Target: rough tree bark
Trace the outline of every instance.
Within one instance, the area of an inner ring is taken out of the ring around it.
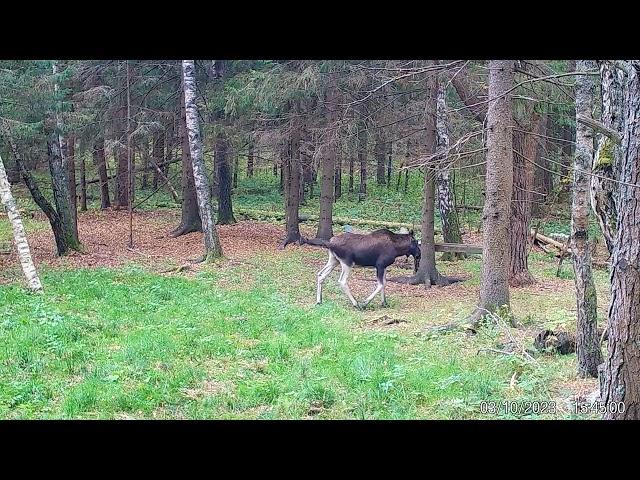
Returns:
[[[114,116],[114,122],[115,144],[113,148],[113,152],[116,162],[116,202],[117,208],[125,208],[129,205],[128,170],[128,159],[127,150],[122,143],[126,138],[125,123],[126,125],[126,101],[123,93],[119,97],[119,102],[117,111]]]
[[[388,158],[387,165],[387,177],[386,181],[387,183],[387,187],[389,188],[391,184],[392,170],[392,160],[393,144],[390,140],[387,145],[388,149],[387,154]]]
[[[616,231],[617,213],[617,208],[615,200],[618,192],[617,183],[613,181],[618,177],[617,166],[621,160],[621,147],[606,136],[601,135],[593,162],[593,173],[598,176],[592,176],[591,181],[590,199],[592,208],[600,225],[609,253],[612,253]],[[616,68],[612,61],[600,61],[602,109],[602,123],[622,135],[624,128],[623,121],[624,93],[625,75],[623,70]]]
[[[239,161],[239,154],[236,153],[234,156],[233,177],[233,188],[234,190],[238,188],[238,181]]]
[[[438,200],[438,206],[441,220],[443,236],[446,243],[462,243],[462,236],[460,230],[457,212],[455,206],[455,202],[450,174],[450,169],[446,158],[439,159],[440,166],[437,168],[436,177]],[[449,147],[449,137],[447,131],[446,98],[446,82],[439,82],[436,117],[437,147],[437,151],[443,151]],[[444,252],[441,257],[441,260],[447,261],[465,258],[465,253]]]
[[[73,135],[69,135],[65,142],[67,151],[66,168],[68,182],[70,208],[73,221],[73,225],[76,237],[78,236],[77,215],[77,194],[75,168],[75,138]]]
[[[509,282],[511,286],[516,287],[528,285],[535,283],[535,279],[529,271],[528,266],[531,215],[533,174],[533,166],[537,153],[537,140],[531,132],[538,133],[541,115],[532,110],[525,125],[519,126],[513,132],[513,187],[511,207],[511,230],[510,243],[511,255],[509,271]]]
[[[350,148],[349,149],[349,168],[348,189],[348,193],[353,193],[354,189],[354,159],[355,153],[352,148]],[[353,142],[349,142],[351,147]]]
[[[597,377],[597,367],[602,361],[597,330],[597,296],[591,270],[591,250],[588,238],[589,212],[589,177],[593,156],[593,136],[591,130],[583,124],[577,122],[576,149],[573,182],[572,220],[571,248],[572,248],[577,305],[577,326],[576,349],[578,361],[578,374],[582,377]],[[576,115],[592,117],[595,83],[590,75],[576,75]],[[577,61],[578,72],[592,70],[595,66],[593,61]]]
[[[109,180],[106,165],[105,144],[103,137],[98,137],[94,143],[92,155],[93,157],[93,162],[98,172],[100,183],[101,209],[106,209],[111,207],[111,204],[109,194]]]
[[[29,289],[38,292],[42,290],[42,286],[32,259],[26,235],[18,209],[14,199],[11,193],[9,181],[4,166],[2,158],[0,156],[0,200],[5,209],[13,230],[14,242],[16,246],[18,257],[22,267]]]
[[[442,275],[437,271],[435,255],[435,231],[434,227],[435,205],[435,180],[436,170],[432,164],[426,164],[424,168],[424,177],[421,234],[421,256],[418,269],[415,275],[407,279],[407,283],[414,284],[424,284],[428,289],[432,285],[438,285],[442,286],[451,284],[453,280]],[[426,81],[425,130],[424,139],[425,155],[433,155],[436,151],[437,142],[436,119],[438,88],[438,83],[436,75],[430,75]]]
[[[332,79],[332,83],[329,87],[327,94],[328,116],[329,138],[325,149],[321,159],[321,171],[322,176],[321,185],[319,222],[316,237],[328,240],[333,236],[332,221],[332,211],[334,199],[334,192],[336,185],[334,178],[336,171],[336,164],[338,141],[338,112],[337,87],[335,83],[335,79]]]
[[[189,139],[186,124],[186,117],[184,105],[184,93],[181,94],[181,126],[180,131],[182,147],[182,192],[181,221],[180,225],[170,233],[171,238],[194,232],[202,232],[202,224],[199,211],[193,172],[193,166],[191,157],[189,151]],[[157,173],[162,174],[162,172]]]
[[[69,183],[67,177],[67,168],[63,150],[64,140],[62,135],[63,129],[62,109],[61,104],[56,98],[55,119],[55,127],[49,135],[47,141],[49,168],[51,176],[52,191],[61,230],[60,234],[64,237],[63,250],[58,249],[58,254],[62,255],[67,253],[69,249],[81,251],[81,245],[79,241],[69,190]],[[53,62],[53,69],[54,76],[58,73],[57,62]],[[59,88],[57,81],[54,85],[54,93],[57,97]]]
[[[141,142],[141,147],[140,145],[142,155],[143,171],[141,186],[142,189],[148,189],[148,175],[150,167],[149,156],[149,150],[148,139],[144,138]]]
[[[224,131],[221,128],[216,135],[215,144],[216,174],[218,181],[218,224],[235,224],[236,220],[233,215],[232,200],[232,181],[231,172],[229,167],[228,154],[228,142]]]
[[[86,171],[85,154],[81,154],[79,158],[80,176],[80,211],[87,211],[87,194]]]
[[[288,160],[286,164],[286,235],[280,247],[282,249],[286,247],[289,243],[299,242],[300,238],[299,223],[299,214],[301,171],[300,164],[300,138],[302,126],[302,120],[300,114],[300,104],[296,102],[292,111],[292,116],[290,122],[290,152]]]
[[[208,261],[214,258],[222,256],[223,251],[213,219],[209,184],[204,163],[197,107],[195,102],[196,98],[195,66],[193,60],[182,60],[183,85],[186,120],[186,128],[189,141],[189,151],[191,158],[200,216],[204,235],[205,253],[203,260]]]
[[[385,185],[386,181],[385,174],[385,158],[387,149],[386,146],[384,134],[382,133],[382,129],[378,129],[378,132],[376,136],[376,141],[374,149],[375,153],[376,163],[376,180],[378,185]]]
[[[253,138],[250,138],[249,143],[249,149],[247,159],[247,177],[250,178],[253,176],[254,170],[254,143]]]
[[[58,255],[63,255],[67,253],[69,249],[81,251],[81,246],[77,234],[74,223],[68,189],[68,183],[60,149],[59,137],[58,133],[54,131],[49,137],[47,142],[50,174],[54,201],[59,222],[59,231],[54,227],[54,233],[58,250]]]
[[[509,307],[510,302],[508,278],[509,278],[510,207],[513,185],[512,99],[510,94],[505,93],[514,86],[514,62],[509,60],[494,60],[489,62],[489,82],[486,145],[487,149],[486,160],[485,201],[483,211],[483,248],[480,296],[478,307],[470,317],[471,324],[476,324],[486,314],[485,310],[493,311],[502,306]]]
[[[363,201],[367,192],[367,173],[368,133],[366,124],[363,122],[360,128],[358,136],[358,154],[357,152],[360,168],[360,179],[358,195],[359,201]]]
[[[164,154],[164,141],[165,133],[162,131],[157,131],[154,135],[152,151],[152,158],[153,162],[157,165],[162,165],[165,159]],[[154,171],[153,184],[153,188],[155,191],[158,187],[159,178],[163,172],[158,172],[156,168]]]
[[[625,62],[628,77],[624,100],[624,131],[622,143],[622,153],[618,167],[620,184],[619,185],[617,233],[612,256],[611,287],[612,296],[608,315],[609,323],[608,356],[603,366],[602,377],[601,397],[608,407],[604,419],[640,419],[640,325],[640,224],[638,220],[640,213],[640,168],[640,61]],[[616,402],[622,402],[625,408],[623,412],[611,407]]]

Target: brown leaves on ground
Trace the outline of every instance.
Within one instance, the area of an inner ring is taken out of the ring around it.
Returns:
[[[182,265],[200,256],[204,252],[202,233],[193,233],[174,238],[169,238],[169,232],[180,223],[180,211],[147,211],[133,213],[133,249],[128,248],[129,232],[128,212],[124,210],[107,210],[79,213],[78,227],[80,240],[84,248],[84,253],[72,252],[62,258],[56,255],[54,237],[49,228],[28,234],[28,239],[36,265],[83,267],[115,267],[131,262],[153,265],[168,263],[175,265]],[[275,249],[283,234],[282,228],[274,225],[250,221],[232,225],[217,226],[223,248],[225,258],[235,262],[250,257],[257,252],[262,252]],[[10,254],[0,256],[0,268],[19,265],[14,247]]]

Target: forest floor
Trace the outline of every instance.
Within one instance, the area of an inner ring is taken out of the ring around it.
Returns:
[[[438,262],[440,272],[466,280],[450,286],[430,288],[387,282],[388,309],[380,306],[378,296],[365,311],[355,311],[337,286],[338,268],[325,283],[324,304],[315,306],[315,274],[326,262],[326,252],[315,247],[293,245],[282,251],[276,249],[285,232],[281,224],[251,221],[219,227],[225,257],[208,266],[189,262],[202,253],[202,235],[197,233],[171,239],[166,234],[179,223],[179,211],[173,208],[134,213],[134,248],[128,249],[128,212],[112,210],[80,213],[79,230],[85,252],[56,258],[52,235],[44,218],[38,213],[25,221],[32,250],[46,290],[42,296],[32,296],[23,290],[6,218],[0,218],[0,418],[562,418],[587,418],[571,412],[571,401],[597,390],[597,381],[576,378],[575,355],[537,355],[533,361],[517,354],[494,353],[511,337],[527,349],[540,329],[574,331],[576,309],[571,261],[565,260],[560,277],[556,277],[557,259],[536,250],[530,256],[530,269],[539,282],[532,286],[512,289],[512,309],[522,326],[516,329],[487,324],[476,336],[459,332],[427,337],[428,328],[461,319],[471,312],[479,294],[480,256],[456,262]],[[481,412],[481,402],[553,402],[545,412]],[[376,287],[373,270],[355,268],[349,283],[355,298],[362,299]],[[605,270],[595,270],[600,320],[606,319],[609,277]],[[412,261],[399,260],[388,270],[388,277],[411,274]],[[481,236],[476,233],[464,237],[467,243],[480,244]],[[304,233],[313,236],[313,225],[303,225]]]

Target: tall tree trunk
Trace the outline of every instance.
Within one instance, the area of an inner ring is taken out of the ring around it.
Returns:
[[[191,158],[200,216],[204,235],[205,253],[204,257],[205,261],[222,256],[223,251],[213,219],[213,212],[211,204],[210,190],[204,163],[198,116],[197,106],[195,102],[196,98],[195,66],[193,60],[182,60],[182,66],[184,98],[185,102],[186,126],[189,142],[189,151]]]
[[[552,192],[553,187],[551,174],[549,173],[550,168],[546,159],[549,154],[548,147],[551,143],[549,139],[544,139],[545,136],[551,136],[548,127],[550,121],[548,113],[544,113],[542,116],[538,133],[541,135],[536,152],[534,171],[534,190],[542,194],[542,199],[546,199],[548,195]],[[535,216],[540,213],[540,206],[541,202],[537,201],[532,203],[532,215]]]
[[[184,88],[181,97],[181,120],[180,133],[182,148],[182,192],[181,221],[180,225],[170,233],[171,238],[194,232],[202,232],[202,224],[199,210],[193,171],[193,165],[189,149],[189,137],[187,132],[185,108],[184,105]]]
[[[117,208],[126,208],[129,202],[128,195],[128,162],[127,149],[122,145],[122,141],[126,142],[126,133],[125,129],[126,119],[126,101],[123,93],[119,97],[119,103],[118,108],[114,116],[114,128],[116,145],[114,145],[113,152],[116,163],[116,190],[117,194],[116,199]]]
[[[14,199],[11,193],[10,186],[3,162],[0,156],[0,201],[4,207],[12,227],[14,239],[19,259],[29,288],[34,291],[42,291],[42,286],[32,259],[26,235],[18,209]]]
[[[366,124],[363,123],[359,131],[358,140],[358,158],[360,166],[360,181],[358,195],[359,202],[360,201],[364,200],[367,190],[367,153],[368,133],[366,129]]]
[[[148,175],[150,168],[148,139],[145,138],[141,143],[141,148],[143,167],[143,172],[141,184],[141,189],[147,189],[149,181],[148,179]]]
[[[285,193],[285,187],[286,189],[285,180],[285,174],[288,167],[289,160],[288,160],[290,148],[289,147],[289,141],[284,141],[280,153],[280,167],[279,186],[279,190],[281,193]]]
[[[413,142],[409,139],[407,139],[406,146],[405,158],[404,167],[404,171],[399,171],[399,181],[401,176],[404,172],[404,185],[403,190],[406,195],[408,188],[409,178],[409,174],[412,156],[414,155],[414,150],[418,144],[415,142]]]
[[[253,176],[254,170],[254,146],[253,139],[250,139],[249,148],[247,159],[247,177],[250,178]]]
[[[577,305],[577,327],[576,350],[578,361],[578,374],[582,377],[597,377],[597,367],[602,361],[597,330],[597,296],[591,270],[591,250],[588,238],[589,212],[589,177],[593,156],[593,136],[590,129],[577,121],[576,151],[573,184],[572,219],[572,246]],[[595,83],[590,75],[576,75],[576,115],[592,117]],[[577,61],[577,70],[585,72],[591,70],[595,67],[594,61]]]
[[[68,249],[79,251],[81,250],[81,245],[79,241],[75,218],[69,191],[69,183],[67,177],[67,170],[65,154],[63,147],[65,144],[62,134],[63,130],[62,105],[56,99],[55,127],[48,139],[48,153],[49,167],[51,175],[52,191],[57,213],[60,221],[61,233],[64,237],[64,246],[67,248],[61,252],[59,250],[59,255],[67,254]],[[53,62],[53,72],[54,76],[58,73],[57,62]],[[54,84],[54,95],[58,96],[58,85],[56,81]]]
[[[232,201],[232,179],[228,159],[228,143],[224,131],[219,131],[216,136],[215,145],[216,168],[218,181],[218,224],[224,225],[237,223],[233,214]]]
[[[531,211],[532,200],[533,166],[531,162],[535,161],[537,154],[537,140],[532,133],[537,133],[541,119],[540,115],[532,111],[526,126],[521,127],[529,131],[522,132],[520,127],[513,131],[513,147],[514,151],[513,162],[514,167],[512,200],[511,205],[511,257],[509,275],[509,282],[511,286],[515,287],[533,284],[535,280],[528,268],[528,257],[529,251]]]
[[[603,378],[601,392],[601,397],[608,407],[604,419],[640,419],[640,221],[640,190],[637,186],[640,182],[640,61],[624,62],[628,67],[628,77],[624,100],[624,131],[621,149],[623,153],[616,168],[619,173],[619,179],[617,231],[612,257],[611,286],[611,303],[609,309],[609,326],[608,355],[602,370]],[[623,402],[624,411],[613,408],[615,402]]]
[[[104,139],[103,137],[99,137],[94,143],[93,152],[93,162],[98,172],[100,183],[101,209],[106,209],[111,207],[111,204],[109,194],[109,180],[107,172]]]
[[[164,151],[164,136],[165,136],[163,131],[155,131],[154,136],[152,151],[152,160],[156,165],[161,166],[165,160]],[[154,171],[153,184],[153,188],[155,191],[158,187],[159,178],[163,172],[158,172],[156,168]]]
[[[354,152],[350,150],[349,153],[349,170],[348,193],[353,193],[354,189],[354,158],[355,152]]]
[[[387,144],[388,148],[387,155],[388,156],[387,167],[387,187],[389,188],[391,184],[392,170],[392,159],[393,145],[391,141]]]
[[[338,128],[337,124],[338,118],[337,86],[333,78],[332,83],[327,93],[327,102],[329,110],[328,115],[328,120],[330,131],[330,136],[328,144],[321,159],[321,169],[322,173],[319,223],[316,237],[328,240],[333,237],[332,220],[332,213],[335,185],[334,176],[336,172],[336,161],[338,150]]]
[[[618,187],[614,180],[618,177],[617,166],[621,160],[621,146],[614,144],[607,136],[601,136],[593,163],[593,173],[597,175],[591,177],[591,205],[600,225],[609,253],[612,253],[616,231],[617,211],[616,200]],[[624,113],[623,88],[625,81],[624,72],[609,61],[600,61],[602,109],[602,123],[622,135],[624,129],[623,120]]]
[[[337,145],[336,150],[337,156],[336,160],[334,180],[335,184],[334,193],[334,202],[341,197],[342,193],[342,166],[343,162],[342,159],[342,155],[338,155]]]
[[[280,248],[283,248],[290,243],[299,242],[300,238],[299,223],[300,180],[300,149],[301,119],[299,114],[300,110],[299,106],[296,102],[291,121],[291,128],[290,155],[287,163],[286,202],[286,236]]]
[[[492,100],[489,104],[487,119],[486,145],[487,149],[486,160],[485,201],[483,211],[483,250],[480,294],[479,305],[470,318],[472,324],[476,324],[485,314],[485,310],[493,311],[502,306],[510,307],[509,284],[510,206],[512,195],[513,183],[512,98],[508,92],[514,85],[514,62],[509,60],[495,60],[489,62],[489,87],[488,98]]]
[[[80,251],[81,247],[74,224],[68,188],[68,183],[59,144],[59,136],[57,132],[53,132],[47,141],[49,164],[54,202],[59,220],[59,226],[60,230],[56,234],[63,238],[57,238],[58,254],[63,255],[67,253],[69,249]],[[54,230],[54,236],[56,236],[55,228]]]
[[[444,240],[447,243],[462,243],[462,236],[460,230],[458,218],[450,175],[450,170],[447,158],[439,158],[440,165],[436,173],[436,179],[438,195],[438,204],[440,215]],[[446,83],[439,82],[436,119],[437,143],[437,147],[438,151],[445,151],[449,146],[449,137],[447,131],[446,98]],[[465,258],[464,253],[444,252],[440,259],[447,261]]]
[[[87,211],[87,191],[85,154],[79,156],[80,165],[79,163],[80,171],[80,207],[81,211]]]
[[[239,161],[239,155],[235,153],[234,157],[233,178],[233,188],[234,190],[238,188],[238,181]]]
[[[381,130],[379,130],[376,139],[376,143],[374,148],[375,152],[376,164],[376,180],[378,185],[385,185],[385,156],[387,150],[384,136]]]
[[[418,269],[415,275],[407,281],[412,284],[420,284],[424,283],[427,288],[433,285],[450,285],[451,280],[441,275],[437,269],[435,255],[435,233],[434,228],[435,206],[435,175],[436,171],[431,163],[424,166],[424,176],[423,197],[421,231],[422,235],[421,242],[421,256]],[[427,78],[426,87],[425,124],[424,145],[426,155],[433,155],[436,151],[437,140],[436,121],[436,116],[438,92],[438,83],[436,75],[432,75]]]
[[[75,163],[75,138],[73,135],[69,135],[65,143],[67,148],[67,157],[66,168],[68,179],[70,208],[73,221],[73,227],[75,232],[75,236],[78,237],[77,214],[77,191],[76,186]]]
[[[164,162],[162,166],[163,173],[166,178],[168,178],[170,174],[170,168],[173,160],[174,150],[176,151],[176,157],[177,155],[177,145],[179,133],[174,130],[175,122],[172,122],[169,127],[165,132],[165,137],[163,145],[164,153]]]

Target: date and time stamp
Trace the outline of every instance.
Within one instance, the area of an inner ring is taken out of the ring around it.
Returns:
[[[556,401],[482,401],[479,405],[479,409],[481,414],[501,416],[508,415],[518,416],[541,415],[553,415],[561,412]],[[624,404],[621,402],[615,402],[607,404],[599,401],[589,402],[574,400],[570,403],[570,412],[577,415],[603,415],[606,413],[624,413]]]

